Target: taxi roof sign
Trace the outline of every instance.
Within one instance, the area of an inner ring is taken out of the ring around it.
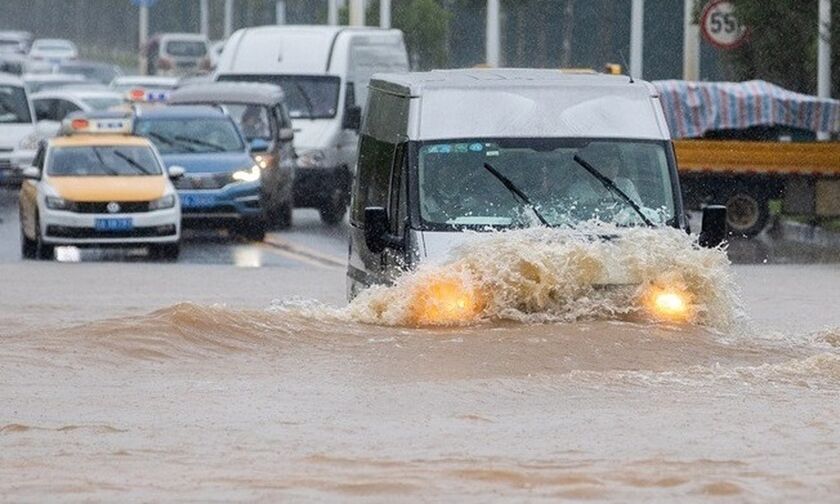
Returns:
[[[133,122],[131,117],[121,116],[93,118],[82,115],[74,114],[64,120],[60,133],[64,135],[95,134],[124,134],[128,135],[132,134],[133,128]]]
[[[138,87],[139,88],[134,88],[127,92],[127,97],[128,101],[133,102],[158,103],[163,103],[167,101],[169,96],[169,92],[165,90],[149,90]]]

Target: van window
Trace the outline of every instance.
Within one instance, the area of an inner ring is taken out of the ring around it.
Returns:
[[[353,206],[351,212],[351,219],[355,222],[359,223],[363,222],[364,211],[366,207],[375,206],[388,207],[388,196],[391,179],[391,169],[396,149],[396,145],[379,140],[367,135],[363,135],[360,140],[358,166],[358,175],[354,192]]]
[[[655,223],[664,224],[674,216],[674,197],[666,142],[570,139],[478,139],[470,141],[426,142],[419,149],[417,170],[421,220],[432,227],[465,225],[482,226],[525,226],[534,219],[533,212],[484,166],[489,165],[516,185],[531,201],[546,220],[553,226],[571,226],[594,219],[621,225],[641,225],[643,221],[628,204],[612,192],[575,160],[576,155],[608,178],[642,209],[647,218]]]
[[[268,83],[280,86],[284,91],[288,110],[292,119],[301,118],[310,118],[317,119],[334,118],[337,112],[339,95],[340,79],[334,76],[308,76],[257,74],[245,75],[227,74],[219,76],[218,81],[235,81]]]
[[[205,56],[207,52],[207,47],[203,42],[197,41],[180,41],[175,40],[167,42],[165,50],[167,54],[177,57],[198,58]]]
[[[29,106],[24,89],[18,86],[0,85],[0,124],[7,123],[32,123],[32,118],[30,112]]]

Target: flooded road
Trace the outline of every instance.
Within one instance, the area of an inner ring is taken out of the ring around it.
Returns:
[[[840,321],[835,301],[840,274],[837,264],[727,266],[718,256],[685,250],[672,256],[636,237],[615,264],[598,263],[616,251],[585,243],[541,255],[539,247],[493,247],[493,253],[468,250],[442,272],[471,282],[477,292],[474,319],[462,326],[417,327],[416,311],[387,310],[402,300],[421,300],[424,273],[345,307],[343,270],[313,260],[287,258],[268,267],[245,269],[223,264],[84,261],[80,264],[0,263],[0,500],[19,502],[62,501],[254,500],[259,501],[456,501],[460,502],[590,500],[616,502],[706,501],[710,496],[737,502],[834,502],[840,489]],[[676,268],[689,274],[681,280],[712,313],[688,323],[654,321],[630,298],[598,297],[586,286],[615,273],[637,282],[666,276]],[[582,260],[588,274],[569,276],[560,259]],[[510,283],[505,271],[530,271],[531,284]],[[607,303],[627,298],[633,310],[618,312]]]

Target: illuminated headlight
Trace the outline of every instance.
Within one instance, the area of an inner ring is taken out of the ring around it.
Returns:
[[[47,196],[45,199],[46,206],[50,209],[57,210],[71,210],[73,207],[73,202],[60,197],[51,196]]]
[[[647,293],[645,303],[650,313],[658,318],[673,321],[691,321],[694,311],[691,296],[686,292],[680,289],[670,289],[654,288]]]
[[[175,195],[169,194],[149,203],[149,210],[151,211],[164,209],[168,209],[174,207],[176,202]]]
[[[248,169],[236,171],[232,175],[232,179],[243,182],[253,182],[259,180],[261,176],[261,171],[258,165],[254,165]]]
[[[298,166],[304,168],[319,167],[324,165],[325,155],[323,151],[319,150],[310,150],[312,151],[307,151],[299,155],[297,159]]]
[[[274,156],[270,154],[261,154],[253,157],[257,165],[262,169],[266,169],[270,166],[274,164]]]

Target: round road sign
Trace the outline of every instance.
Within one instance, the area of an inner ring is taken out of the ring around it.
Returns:
[[[748,30],[739,22],[734,13],[734,3],[730,0],[713,0],[704,7],[701,17],[700,26],[704,39],[717,48],[726,50],[735,48],[743,44],[746,39]]]

